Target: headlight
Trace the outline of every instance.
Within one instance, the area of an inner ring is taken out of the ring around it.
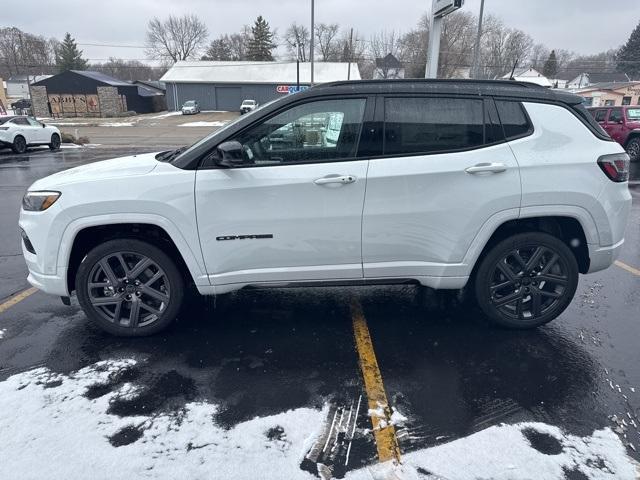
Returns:
[[[27,192],[23,198],[22,205],[23,209],[27,211],[43,211],[47,209],[56,202],[61,195],[61,193],[56,191],[30,191],[32,192]]]

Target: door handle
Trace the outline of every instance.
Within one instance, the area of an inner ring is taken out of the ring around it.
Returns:
[[[357,179],[357,177],[353,175],[330,175],[317,179],[313,182],[317,185],[338,184],[347,184],[354,183]]]
[[[499,173],[503,172],[507,170],[507,166],[502,163],[480,163],[470,167],[466,168],[465,171],[470,174],[485,173]]]

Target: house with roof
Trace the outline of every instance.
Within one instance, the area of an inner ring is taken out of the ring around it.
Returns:
[[[145,113],[156,112],[166,109],[164,93],[140,84],[133,84],[96,71],[69,70],[31,84],[31,96],[34,114],[39,117],[110,117],[122,115],[126,112]]]
[[[507,80],[511,79],[513,76],[513,80],[518,81],[534,83],[551,89],[555,85],[548,78],[538,71],[532,67],[521,67],[523,68],[518,68],[512,73],[510,72],[503,76],[502,79]]]
[[[195,100],[202,110],[238,111],[243,100],[252,99],[262,104],[279,97],[298,92],[310,87],[311,69],[309,62],[301,62],[298,67],[296,62],[234,61],[179,61],[174,64],[159,81],[166,83],[167,93],[167,102],[169,110],[179,110],[185,101]],[[314,82],[318,84],[343,80],[360,80],[360,74],[357,63],[327,62],[317,62],[314,68]]]
[[[581,73],[568,81],[566,88],[577,89],[588,87],[595,84],[610,83],[627,83],[631,80],[625,73],[617,72],[592,72]]]
[[[25,99],[29,97],[29,85],[47,78],[51,77],[51,75],[28,75],[14,75],[6,80],[6,95],[8,100],[15,101],[21,99]]]
[[[375,63],[376,63],[376,67],[373,73],[373,79],[400,79],[405,78],[405,70],[401,62],[393,55],[390,53],[382,58],[376,58]]]
[[[595,107],[606,106],[640,105],[640,81],[636,82],[617,82],[597,83],[581,89],[572,89],[572,92],[583,97],[586,105]]]

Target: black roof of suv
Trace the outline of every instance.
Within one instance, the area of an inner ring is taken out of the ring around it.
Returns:
[[[397,93],[463,95],[510,97],[527,100],[562,102],[571,105],[583,103],[583,98],[573,94],[549,89],[533,83],[502,80],[424,79],[396,79],[394,80],[361,80],[336,82],[321,84],[305,91],[300,95],[313,96],[321,93],[342,94],[362,93],[371,94],[392,94]]]

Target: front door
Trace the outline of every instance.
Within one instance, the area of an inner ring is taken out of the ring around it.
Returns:
[[[521,200],[520,174],[517,162],[507,143],[499,141],[504,138],[493,102],[473,98],[399,97],[384,99],[384,158],[372,159],[369,166],[363,224],[363,269],[365,278],[398,277],[406,278],[456,276],[458,271],[466,270],[460,264],[476,235],[491,216],[502,211],[510,211],[516,219]],[[381,108],[376,107],[376,117]],[[506,110],[504,116],[513,114]]]
[[[212,285],[333,279],[358,279],[362,277],[361,250],[361,222],[366,182],[367,160],[357,160],[356,153],[366,100],[358,97],[338,100],[319,100],[297,105],[253,125],[230,140],[237,140],[243,147],[243,165],[232,168],[211,168],[198,170],[196,177],[196,200],[198,227],[204,259]]]

